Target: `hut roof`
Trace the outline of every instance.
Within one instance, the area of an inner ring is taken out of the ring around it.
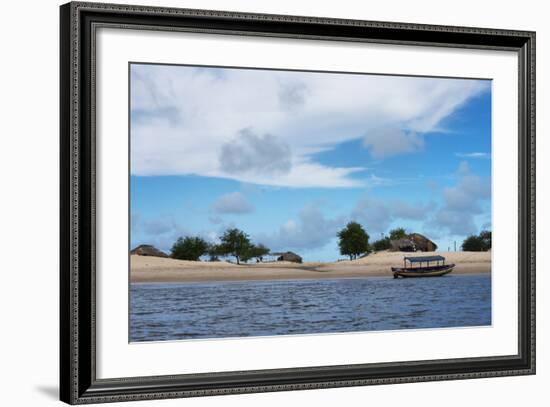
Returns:
[[[143,244],[145,245],[140,245],[129,252],[132,254],[144,256],[163,257],[169,257],[168,255],[151,245],[149,245]]]
[[[278,258],[279,261],[283,261],[281,260],[288,261],[297,262],[301,263],[302,261],[302,257],[295,253],[290,251],[285,252],[279,254],[281,255]]]

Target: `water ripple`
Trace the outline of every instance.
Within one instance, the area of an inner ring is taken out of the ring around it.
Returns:
[[[133,284],[130,290],[130,341],[137,341],[212,338],[363,331],[449,327],[482,326],[491,324],[491,279],[489,275],[449,276],[431,279],[410,279],[396,280],[388,278],[292,281],[234,282],[188,284]]]

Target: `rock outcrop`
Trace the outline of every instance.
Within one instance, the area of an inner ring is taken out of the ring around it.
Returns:
[[[428,252],[437,251],[437,245],[432,241],[423,235],[416,233],[412,233],[407,236],[403,238],[390,241],[390,251],[396,251],[415,252],[417,251]]]

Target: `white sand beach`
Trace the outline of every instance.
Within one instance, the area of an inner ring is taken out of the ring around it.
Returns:
[[[445,257],[447,263],[456,263],[453,274],[491,273],[491,252],[452,252],[418,253],[390,252],[384,251],[351,261],[347,260],[335,262],[305,262],[301,264],[288,262],[270,262],[239,265],[227,262],[210,262],[188,261],[148,256],[131,255],[130,262],[131,267],[130,278],[132,283],[147,282],[196,282],[219,281],[274,280],[301,279],[371,277],[382,276],[392,277],[391,267],[403,265],[403,256],[441,255]]]

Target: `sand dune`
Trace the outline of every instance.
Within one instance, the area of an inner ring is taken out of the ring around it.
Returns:
[[[351,261],[342,261],[337,264],[350,264],[348,263],[358,264],[396,265],[402,263],[404,256],[411,256],[409,257],[421,256],[440,255],[446,258],[447,263],[490,263],[491,259],[491,251],[485,252],[445,252],[413,253],[397,252],[381,251],[383,252],[374,253],[367,256],[366,257]]]
[[[328,263],[318,267],[318,271],[324,271],[331,272],[335,270],[341,271],[346,270],[350,273],[354,271],[361,274],[391,275],[390,270],[391,266],[402,266],[404,256],[417,256],[440,255],[446,258],[446,263],[453,263],[457,265],[452,273],[458,274],[473,273],[486,273],[491,271],[491,252],[448,252],[426,253],[415,253],[393,252],[384,251],[372,254],[363,258],[351,261],[347,260],[334,263]]]
[[[392,277],[390,267],[402,265],[403,256],[416,256],[436,254],[446,257],[448,263],[456,263],[454,274],[481,273],[491,273],[491,252],[452,252],[422,253],[380,252],[353,261],[349,260],[329,263],[313,262],[307,262],[300,264],[288,262],[280,262],[245,264],[239,265],[227,262],[201,262],[177,260],[173,259],[132,255],[130,260],[131,268],[131,282],[187,282],[261,280],[345,278],[383,276]]]
[[[197,269],[195,268],[204,269],[240,267],[238,265],[227,262],[208,262],[194,261],[180,260],[169,258],[165,258],[149,256],[131,255],[131,270],[134,271],[147,270],[186,269]]]

